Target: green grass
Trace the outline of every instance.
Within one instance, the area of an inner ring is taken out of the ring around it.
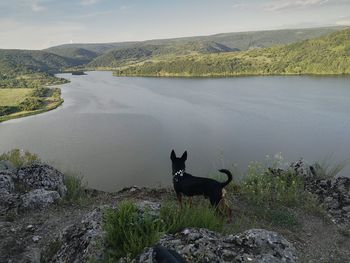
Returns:
[[[185,205],[182,209],[179,209],[178,204],[174,202],[169,202],[162,205],[160,212],[160,216],[161,220],[165,223],[167,233],[175,233],[180,231],[185,228],[191,227],[198,228],[204,228],[215,231],[222,231],[224,223],[224,220],[213,207],[206,203],[201,203],[194,205],[191,207]]]
[[[249,165],[247,173],[245,177],[238,187],[232,188],[227,186],[228,195],[231,200],[238,200],[237,207],[233,202],[234,212],[234,218],[233,222],[229,227],[225,226],[225,231],[230,231],[236,233],[243,231],[250,228],[259,228],[295,230],[300,224],[298,220],[298,214],[308,214],[326,219],[327,218],[325,210],[319,202],[316,196],[304,190],[304,179],[296,174],[293,169],[285,168],[285,162],[281,156],[277,156],[277,158],[264,163],[254,162]],[[280,172],[273,174],[269,168]]]
[[[5,89],[7,93],[6,99],[3,100],[3,104],[8,104],[13,103],[11,104],[19,103],[15,106],[0,106],[0,123],[9,120],[38,114],[46,112],[55,109],[61,105],[65,101],[61,97],[61,92],[59,88],[54,88],[47,93],[48,97],[40,98],[42,101],[41,107],[36,109],[30,110],[23,110],[26,109],[22,107],[25,100],[32,99],[37,97],[30,97],[33,93],[34,89],[24,89],[29,91],[26,97],[17,97],[17,89]],[[0,89],[0,93],[3,89]],[[1,96],[0,101],[2,101]]]
[[[326,156],[323,160],[315,162],[312,166],[314,167],[317,178],[318,177],[321,179],[331,179],[336,177],[344,168],[350,164],[350,159],[347,159],[337,163],[332,163],[331,160],[331,156]]]
[[[6,160],[11,162],[17,169],[31,164],[35,162],[40,161],[40,159],[38,156],[38,155],[30,153],[30,152],[18,149],[14,149],[12,150],[7,152],[1,155],[0,156],[0,160]]]
[[[142,215],[138,212],[136,205],[127,201],[123,201],[118,207],[118,211],[109,208],[105,213],[104,224],[104,229],[106,232],[106,236],[105,240],[107,248],[106,259],[107,262],[116,262],[116,259],[126,256],[130,258],[134,258],[138,254],[147,246],[151,246],[157,242],[163,232],[164,226],[160,220],[156,220],[146,212]]]
[[[216,231],[221,231],[223,228],[223,218],[211,207],[202,204],[194,206],[192,208],[184,206],[180,211],[176,202],[167,202],[161,206],[159,217],[153,216],[146,211],[142,214],[137,208],[135,204],[129,201],[124,201],[119,205],[117,210],[109,209],[105,212],[104,223],[103,227],[106,232],[105,242],[106,246],[105,262],[115,262],[122,257],[127,257],[131,259],[138,255],[145,247],[152,246],[157,243],[162,235],[166,233],[175,233],[187,227],[192,227],[205,228]]]
[[[0,89],[0,106],[17,106],[29,96],[31,96],[31,94],[33,91],[33,89],[19,88],[21,89]]]
[[[68,172],[67,171],[64,175],[64,183],[67,188],[67,193],[65,197],[65,200],[69,202],[80,204],[86,199],[86,190],[85,192],[86,187],[86,183],[83,176],[76,173]]]
[[[249,165],[247,176],[242,186],[242,193],[248,201],[257,205],[270,205],[276,207],[281,206],[292,207],[297,206],[304,200],[304,178],[298,177],[292,169],[286,170],[277,176],[270,173],[268,167],[258,163]]]

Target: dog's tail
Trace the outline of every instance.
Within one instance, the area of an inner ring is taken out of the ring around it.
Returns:
[[[219,172],[226,174],[228,177],[227,181],[222,183],[221,182],[221,187],[223,188],[229,184],[232,180],[233,179],[232,175],[230,171],[225,169],[220,169]]]

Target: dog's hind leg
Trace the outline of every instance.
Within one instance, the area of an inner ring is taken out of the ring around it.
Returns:
[[[229,205],[227,201],[226,195],[227,193],[228,192],[224,189],[222,189],[222,195],[221,199],[219,203],[219,206],[221,206],[222,212],[223,215],[227,214],[224,212],[227,212],[228,219],[227,222],[230,223],[232,222],[232,210]]]
[[[189,207],[192,207],[192,196],[189,196]]]
[[[181,193],[177,193],[177,198],[179,202],[181,210],[182,209],[182,205],[183,207],[182,202],[182,197]]]

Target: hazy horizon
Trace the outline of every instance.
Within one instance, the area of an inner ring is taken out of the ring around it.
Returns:
[[[0,48],[9,49],[43,49],[54,46],[72,43],[103,43],[126,42],[210,35],[224,33],[301,28],[327,27],[329,26],[350,25],[350,1],[346,0],[224,0],[215,2],[211,0],[196,0],[190,1],[180,0],[168,3],[158,0],[143,1],[139,0],[63,0],[59,1],[49,0],[5,0],[0,2]]]

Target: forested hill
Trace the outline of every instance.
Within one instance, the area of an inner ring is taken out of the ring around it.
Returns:
[[[24,50],[0,50],[0,88],[32,87],[36,87],[42,85],[47,85],[60,83],[64,82],[61,79],[55,78],[51,74],[58,72],[62,69],[78,65],[74,59],[66,58],[50,53],[42,51]]]
[[[201,65],[201,58],[212,60],[214,63],[218,58],[223,59],[229,59],[236,56],[237,59],[247,53],[234,54],[233,51],[252,49],[258,49],[249,54],[253,56],[262,52],[259,48],[279,44],[294,42],[301,39],[309,38],[340,30],[342,27],[330,27],[322,28],[282,30],[235,33],[228,33],[209,36],[156,40],[151,40],[140,42],[131,42],[100,44],[72,44],[53,47],[43,51],[21,50],[0,50],[0,82],[7,87],[12,85],[19,86],[10,80],[17,79],[29,74],[41,74],[44,78],[50,74],[78,66],[92,69],[105,68],[113,68],[137,63],[141,64],[147,61],[167,61],[162,63],[174,63],[191,67],[191,61],[185,61],[189,58],[197,60],[196,65]],[[202,72],[220,72],[222,75],[224,64],[219,63],[218,67],[213,71],[213,65],[209,69],[207,65],[196,71],[200,74],[208,74]],[[144,74],[158,74],[160,64],[157,64],[157,69],[150,69],[148,64],[143,67]],[[250,58],[255,64],[257,59]]]
[[[118,50],[145,46],[154,45],[160,46],[185,44],[191,42],[215,42],[232,49],[246,50],[256,48],[270,47],[274,45],[290,44],[291,43],[318,37],[343,29],[345,27],[337,26],[332,27],[311,28],[299,29],[292,29],[270,30],[261,31],[239,32],[225,33],[206,36],[185,37],[181,38],[163,39],[127,42],[83,44],[66,44],[49,48],[44,51],[47,51],[64,56],[65,49],[82,49],[101,55],[109,52]]]
[[[207,36],[183,38],[171,39],[150,40],[141,42],[126,42],[124,46],[120,44],[116,47],[110,50],[104,49],[102,54],[86,66],[89,68],[113,68],[142,62],[146,60],[155,59],[170,59],[175,56],[179,56],[200,53],[213,53],[228,52],[268,47],[276,45],[293,43],[298,41],[321,36],[341,29],[341,27],[330,27],[326,28],[292,29],[234,33],[229,33]],[[84,47],[87,48],[86,44]],[[96,46],[91,47],[96,48]]]
[[[89,67],[95,68],[100,67],[115,67],[122,66],[127,64],[140,62],[149,59],[153,59],[159,57],[170,57],[193,54],[202,53],[214,53],[227,52],[238,51],[238,49],[233,49],[223,45],[215,42],[211,42],[195,41],[196,42],[180,43],[176,43],[165,45],[137,45],[134,47],[115,50],[110,51],[98,57],[86,66]]]
[[[66,47],[62,48],[49,48],[44,51],[49,52],[60,56],[65,58],[72,59],[76,65],[83,65],[88,63],[98,56],[100,54],[99,53],[89,50],[83,48],[73,47]]]
[[[198,54],[183,56],[165,60],[151,61],[121,69],[115,72],[116,75],[160,76],[223,76],[277,74],[350,74],[350,29],[346,29],[318,38],[304,41],[284,46],[274,47],[262,49],[257,49],[241,52],[234,52],[211,54]]]
[[[70,58],[66,58],[47,52],[36,50],[0,50],[0,70],[1,74],[6,75],[21,73],[28,73],[40,71],[43,72],[57,72],[61,69],[74,66],[80,63],[75,60]]]

